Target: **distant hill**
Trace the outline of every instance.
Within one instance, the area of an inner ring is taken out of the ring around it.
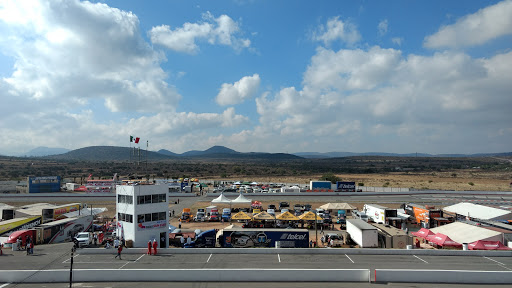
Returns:
[[[27,152],[20,155],[20,156],[33,157],[38,157],[45,156],[62,154],[66,153],[70,151],[69,149],[61,148],[53,148],[45,147],[41,146],[33,149]]]
[[[165,149],[160,149],[162,150],[158,150],[157,153],[158,153],[170,156],[179,156],[179,154],[175,153]]]
[[[445,154],[435,155],[423,153],[411,153],[405,154],[374,152],[361,153],[343,152],[328,152],[324,153],[312,152],[303,152],[291,154],[283,153],[243,152],[238,152],[232,149],[222,146],[214,146],[203,151],[193,150],[179,154],[163,149],[157,152],[151,151],[147,151],[147,159],[153,161],[158,160],[177,159],[181,159],[238,160],[253,160],[276,161],[296,160],[306,158],[312,159],[341,158],[345,157],[366,156],[403,157],[443,157],[447,158],[466,157],[512,157],[512,152],[502,153],[484,153],[467,155],[465,154]],[[61,149],[66,152],[54,155],[48,154],[44,156],[36,156],[51,159],[61,160],[100,161],[130,161],[130,149],[134,149],[128,147],[106,146],[91,146],[69,151],[63,148],[50,148],[40,147],[32,150],[41,151],[55,151],[55,153]],[[145,160],[145,150],[141,150],[141,161]]]
[[[223,146],[215,146],[203,151],[189,151],[181,154],[177,154],[167,150],[163,149],[157,152],[151,151],[147,152],[147,159],[151,161],[183,158],[184,159],[207,159],[211,160],[215,159],[228,160],[232,159],[269,160],[281,161],[286,160],[302,159],[301,157],[294,155],[282,153],[242,153]],[[59,160],[66,160],[71,161],[75,160],[86,161],[130,161],[130,149],[134,149],[127,147],[105,146],[91,146],[73,150],[63,154],[47,156],[44,158]],[[141,150],[141,161],[145,160],[145,150]],[[134,157],[132,153],[132,162]]]
[[[467,157],[503,157],[512,156],[512,152],[502,153],[490,153],[468,154],[438,154],[416,153],[406,153],[402,154],[398,153],[372,152],[359,153],[349,152],[327,152],[323,153],[315,152],[300,152],[292,154],[305,158],[313,159],[328,158],[350,157],[359,156],[376,156],[399,157],[444,157],[448,158]]]
[[[185,152],[180,155],[184,157],[197,156],[207,155],[218,154],[237,154],[241,153],[229,148],[222,146],[214,146],[204,151],[201,151],[193,150],[186,152]]]
[[[130,161],[130,153],[133,148],[126,147],[106,146],[92,146],[90,147],[86,147],[70,151],[66,153],[58,155],[46,156],[51,159],[68,160],[96,161]],[[160,160],[171,159],[174,157],[151,151],[148,151],[147,158],[149,160]],[[146,159],[145,155],[146,151],[141,149],[141,154],[140,158],[142,162]]]

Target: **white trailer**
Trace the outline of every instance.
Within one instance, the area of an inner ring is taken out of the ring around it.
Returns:
[[[370,221],[377,223],[383,224],[387,224],[387,218],[392,217],[397,217],[397,213],[396,209],[390,209],[386,207],[380,205],[374,204],[365,204],[363,208],[363,210],[368,217]]]
[[[360,219],[346,219],[346,230],[352,240],[356,243],[362,248],[374,248],[378,247],[378,229],[371,225]]]

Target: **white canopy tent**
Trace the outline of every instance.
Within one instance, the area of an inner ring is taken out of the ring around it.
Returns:
[[[236,199],[231,201],[231,203],[251,203],[251,199],[247,199],[243,194],[240,194]]]
[[[222,192],[219,197],[216,198],[211,201],[213,203],[230,203],[234,200],[232,200],[224,196]]]

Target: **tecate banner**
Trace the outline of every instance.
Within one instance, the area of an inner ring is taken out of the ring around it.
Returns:
[[[337,182],[337,191],[346,192],[355,192],[355,182]]]

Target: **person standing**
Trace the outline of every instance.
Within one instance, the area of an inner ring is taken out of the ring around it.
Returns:
[[[185,239],[183,235],[180,239],[181,246],[184,247]]]
[[[34,241],[32,238],[30,241],[30,247],[29,245],[30,249],[30,254],[33,254],[34,245]]]
[[[94,245],[96,246],[98,241],[98,237],[97,233],[94,233],[93,235]]]
[[[123,249],[122,245],[118,245],[118,250],[117,250],[118,252],[116,256],[115,257],[115,258],[119,257],[120,260],[122,260],[121,257],[121,253]]]
[[[152,248],[152,244],[151,240],[148,241],[148,245],[147,249],[148,247],[147,254],[147,255],[151,255],[152,254],[151,250]]]
[[[27,235],[26,246],[25,244],[26,248],[26,255],[29,255],[30,253],[30,239]]]
[[[190,245],[192,241],[191,237],[189,235],[187,238],[187,245]]]
[[[153,241],[153,250],[154,250],[153,254],[155,255],[157,254],[157,250],[158,244],[155,238]]]

